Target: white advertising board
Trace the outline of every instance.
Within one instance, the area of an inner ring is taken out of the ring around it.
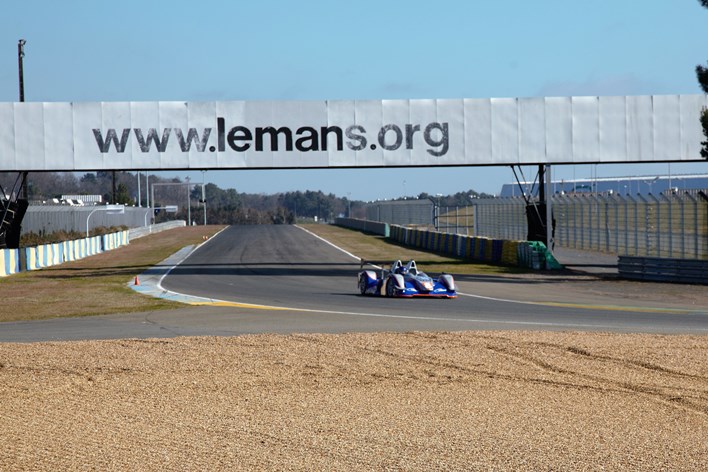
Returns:
[[[227,169],[456,166],[689,161],[701,161],[700,150],[703,137],[698,115],[708,104],[707,95],[668,95],[662,96],[519,98],[355,101],[274,101],[178,102],[95,102],[61,103],[50,102],[0,103],[0,171],[53,171]]]

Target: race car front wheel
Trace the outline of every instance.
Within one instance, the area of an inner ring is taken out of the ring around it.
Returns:
[[[367,288],[367,283],[366,278],[365,276],[361,276],[359,280],[359,287],[361,295],[365,295]]]
[[[386,283],[386,289],[385,287],[386,296],[389,297],[394,297],[396,296],[398,291],[395,286],[395,282],[394,282],[389,279]]]

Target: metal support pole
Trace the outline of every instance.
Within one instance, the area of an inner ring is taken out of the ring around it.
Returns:
[[[207,223],[207,209],[206,205],[205,188],[205,172],[207,172],[203,170],[202,173],[203,178],[202,185],[202,200],[204,212],[204,224],[206,227]],[[351,217],[350,213],[347,217]]]
[[[101,208],[99,207],[98,207],[94,209],[88,214],[86,222],[86,236],[88,239],[89,235],[89,220],[92,215]]]
[[[23,39],[18,40],[18,64],[19,86],[19,102],[25,102],[24,83],[23,63],[24,53],[24,46],[27,42]],[[28,190],[28,184],[27,180],[28,172],[23,172],[23,178],[22,180],[23,184],[20,188],[20,192],[19,193],[23,199],[27,200],[29,199]]]
[[[456,206],[455,209],[455,234],[459,234],[459,206]]]
[[[154,183],[150,188],[150,203],[152,206],[150,207],[151,219],[151,226],[153,223],[155,218],[154,209]]]
[[[545,192],[546,222],[546,245],[548,250],[552,252],[553,244],[553,236],[552,205],[551,199],[548,194],[548,192]],[[546,166],[545,178],[546,176],[546,186],[547,190],[551,188],[551,165]]]
[[[622,197],[624,204],[624,233],[625,237],[624,238],[625,242],[623,254],[633,254],[629,252],[629,234],[628,211],[629,213],[628,206],[628,195]]]
[[[24,89],[23,66],[24,46],[27,42],[23,39],[18,40],[18,62],[19,84],[19,102],[25,102]]]
[[[633,226],[634,230],[634,244],[635,250],[634,255],[640,255],[639,248],[639,237],[638,233],[639,229],[638,203],[637,200],[630,196],[633,202],[633,216],[634,222]]]
[[[480,208],[479,204],[476,204],[472,207],[474,208],[473,219],[473,230],[472,234],[475,236],[479,236],[480,235],[479,228],[479,208]]]
[[[207,223],[207,207],[205,195],[205,186],[203,182],[202,184],[202,198],[204,213],[204,224],[206,227]]]
[[[688,193],[685,193],[685,196],[692,202],[693,213],[690,219],[693,221],[693,226],[692,230],[693,236],[693,257],[697,259],[699,258],[700,251],[699,246],[699,229],[698,208],[700,200],[692,196]]]
[[[681,258],[686,258],[686,244],[685,246],[686,238],[685,213],[685,203],[684,199],[682,195],[677,194],[680,212],[680,232],[681,236],[680,245],[681,248],[680,255]]]
[[[656,210],[653,217],[655,233],[654,237],[656,242],[656,257],[662,257],[661,251],[662,249],[660,228],[661,224],[661,213],[660,202],[658,198],[652,194],[649,194],[649,197],[653,199],[656,205]]]
[[[465,207],[465,223],[466,235],[469,235],[469,213],[469,207]]]

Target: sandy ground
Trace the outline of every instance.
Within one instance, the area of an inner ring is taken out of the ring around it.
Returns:
[[[708,470],[708,337],[574,333],[466,332],[436,333],[313,335],[257,335],[228,338],[190,338],[21,344],[0,343],[0,470],[653,470]]]

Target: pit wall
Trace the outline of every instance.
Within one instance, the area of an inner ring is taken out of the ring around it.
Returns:
[[[384,236],[391,240],[403,245],[428,251],[474,261],[492,264],[522,267],[536,270],[557,269],[563,268],[543,243],[534,241],[523,241],[505,240],[417,229],[377,222],[368,222],[376,225],[366,225],[367,221],[345,218],[337,218],[334,224],[341,226]]]
[[[119,232],[87,238],[18,249],[0,249],[0,276],[8,276],[23,271],[36,270],[80,259],[114,249],[129,244],[129,235],[127,230]]]

